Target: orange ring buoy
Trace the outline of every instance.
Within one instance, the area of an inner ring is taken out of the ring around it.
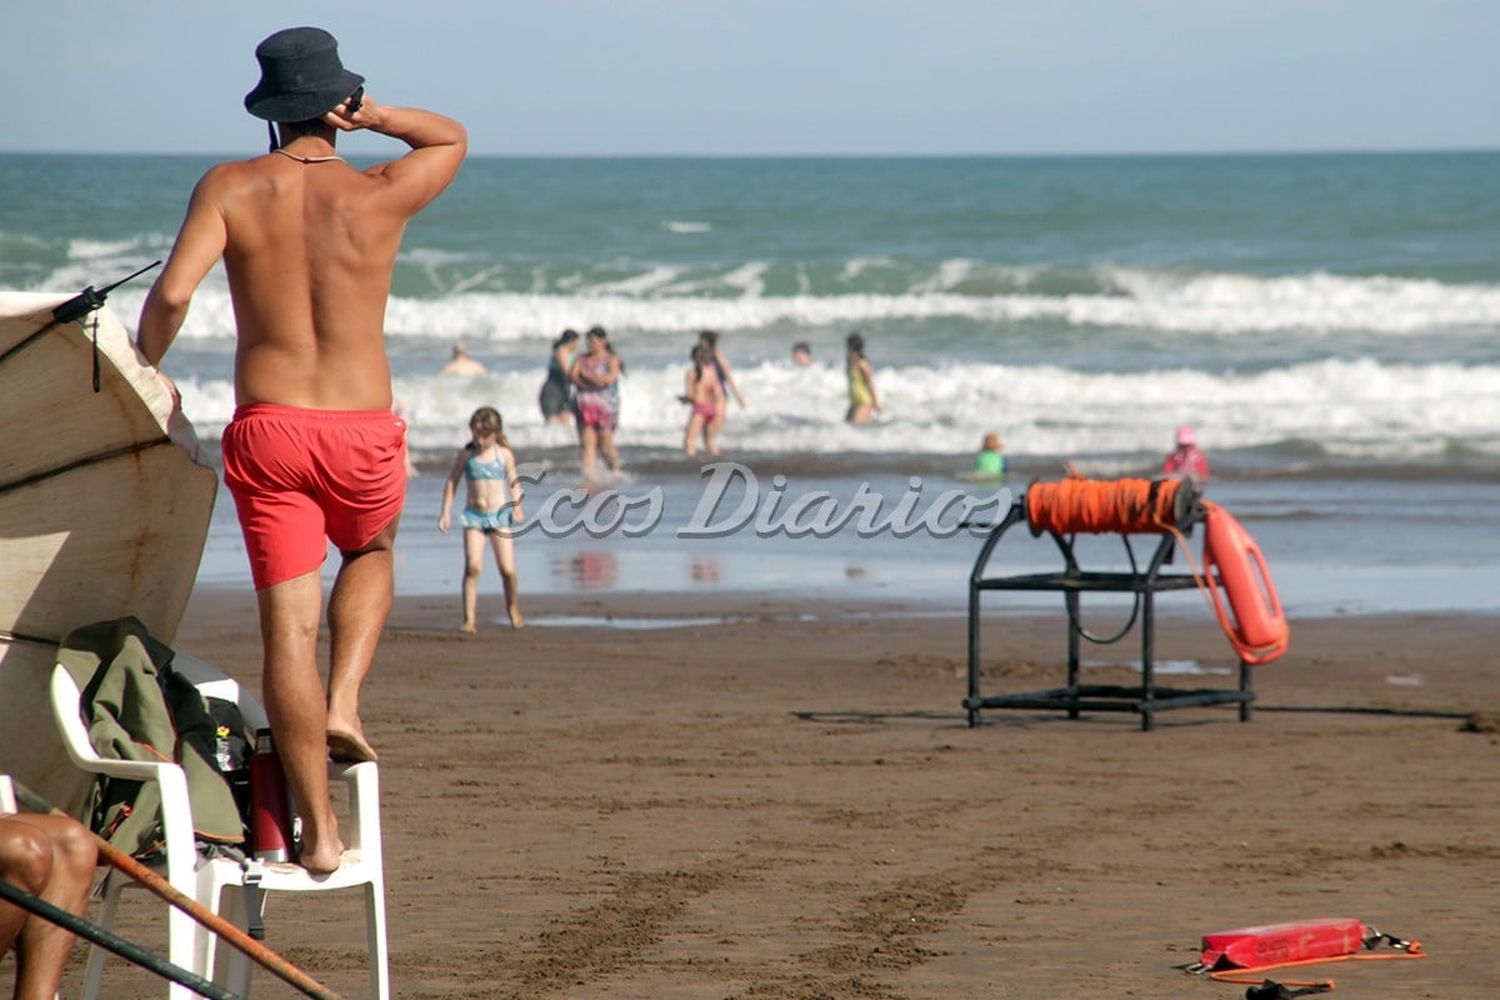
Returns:
[[[1255,665],[1272,662],[1287,652],[1289,629],[1263,555],[1253,538],[1234,517],[1217,505],[1205,501],[1206,525],[1203,558],[1213,604],[1227,637],[1243,661]],[[1227,612],[1218,594],[1218,586],[1224,588],[1229,607]]]

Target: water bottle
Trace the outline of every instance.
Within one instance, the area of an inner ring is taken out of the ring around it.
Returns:
[[[272,741],[272,732],[268,727],[256,730],[255,751],[250,764],[251,816],[251,833],[253,853],[258,860],[270,862],[287,862],[291,860],[292,830],[285,775]]]

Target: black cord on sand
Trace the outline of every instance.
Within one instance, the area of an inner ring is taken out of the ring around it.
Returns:
[[[1254,704],[1253,712],[1362,715],[1398,718],[1422,718],[1467,721],[1483,715],[1477,712],[1387,708],[1363,706],[1267,706]],[[802,721],[838,723],[857,722],[872,722],[901,719],[943,721],[967,718],[961,713],[924,710],[894,711],[793,711],[792,715]]]
[[[943,721],[966,721],[967,717],[965,713],[921,710],[899,711],[835,711],[811,711],[803,710],[790,713],[800,721],[837,723],[856,722],[875,722],[898,719],[909,719]]]
[[[1327,714],[1350,714],[1410,718],[1424,718],[1466,720],[1477,714],[1473,712],[1383,708],[1379,707],[1345,706],[1267,706],[1256,704],[1252,707],[1254,712],[1312,713]]]

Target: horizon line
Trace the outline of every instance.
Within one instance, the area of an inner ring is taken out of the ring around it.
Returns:
[[[1500,145],[1480,146],[1424,147],[1334,147],[1310,149],[1267,148],[1263,149],[1197,150],[966,152],[537,152],[469,152],[469,159],[568,160],[937,160],[980,159],[1110,159],[1357,156],[1482,154],[1500,152]],[[68,149],[0,149],[0,156],[103,156],[222,157],[246,159],[265,154],[227,151],[76,150]],[[351,156],[377,158],[382,154],[351,151]]]

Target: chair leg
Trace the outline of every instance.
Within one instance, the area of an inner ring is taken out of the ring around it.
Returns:
[[[213,982],[222,984],[223,980],[219,975],[223,949],[219,948],[219,937],[197,924],[195,931],[195,960],[201,975]],[[223,915],[225,908],[225,886],[211,881],[206,885],[200,882],[200,890],[195,898],[215,914]],[[211,879],[212,875],[209,865],[200,872],[203,879]]]
[[[237,948],[223,946],[221,964],[224,974],[223,982],[230,991],[247,1000],[251,993],[251,977],[253,969],[250,959]],[[239,887],[231,887],[229,891],[234,900],[223,908],[225,913],[234,913],[233,921],[241,930],[247,930],[251,922],[250,901],[252,896]],[[257,893],[262,918],[269,893]]]
[[[100,926],[108,930],[114,930],[121,896],[127,880],[112,872],[106,879],[104,890],[104,907],[100,917]],[[84,1000],[97,1000],[103,971],[104,962],[107,952],[98,945],[91,946],[86,970],[83,994]]]
[[[175,907],[168,907],[169,962],[201,975],[207,975],[201,964],[201,957],[205,944],[200,938],[200,932],[207,934],[189,915]],[[168,1000],[196,1000],[198,995],[186,987],[173,983],[169,985]]]
[[[377,877],[366,885],[368,949],[369,954],[371,993],[372,1000],[390,1000],[389,962],[383,877]]]

